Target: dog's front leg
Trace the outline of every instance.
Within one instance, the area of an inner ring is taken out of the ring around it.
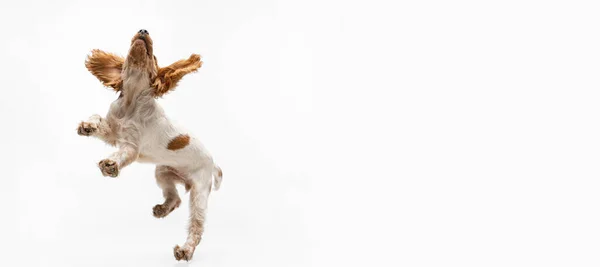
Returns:
[[[109,144],[114,146],[116,141],[112,130],[107,120],[96,114],[91,116],[87,121],[82,121],[78,126],[77,131],[79,135],[84,136],[93,136],[98,138],[104,141]]]
[[[111,155],[109,158],[102,160],[98,163],[99,168],[104,176],[117,177],[121,169],[135,161],[139,155],[139,150],[136,146],[129,144],[121,145],[119,150]]]

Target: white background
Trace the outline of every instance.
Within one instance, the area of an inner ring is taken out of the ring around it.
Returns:
[[[205,64],[199,72],[185,77],[176,91],[159,100],[169,115],[201,137],[224,172],[223,188],[211,195],[205,235],[190,266],[599,266],[600,240],[600,129],[599,125],[600,11],[596,1],[238,1],[16,1],[0,5],[0,77],[3,93],[0,97],[1,177],[0,266],[189,266],[174,260],[171,247],[186,240],[187,195],[182,206],[163,220],[152,217],[152,206],[163,201],[160,189],[156,186],[151,165],[135,164],[123,170],[118,179],[103,178],[95,164],[115,150],[97,140],[76,136],[76,123],[95,113],[104,114],[117,95],[106,89],[83,67],[84,58],[94,47],[125,55],[131,38],[141,27],[150,31],[160,66],[196,53],[203,54]]]

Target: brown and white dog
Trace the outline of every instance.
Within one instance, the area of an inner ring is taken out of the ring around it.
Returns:
[[[104,176],[117,177],[122,169],[134,161],[152,163],[157,165],[155,173],[157,183],[163,191],[164,203],[153,206],[154,217],[161,218],[166,216],[180,205],[181,201],[176,188],[177,183],[183,184],[190,193],[190,215],[189,234],[186,242],[182,247],[178,245],[173,248],[176,260],[190,260],[203,234],[206,208],[213,181],[215,190],[219,188],[222,178],[221,169],[216,165],[204,146],[181,127],[173,125],[155,99],[174,89],[183,76],[200,68],[202,64],[201,57],[193,53],[188,59],[178,61],[166,67],[159,67],[156,58],[153,54],[153,42],[146,30],[141,30],[134,35],[126,58],[94,49],[85,62],[86,68],[105,85],[120,93],[118,99],[113,102],[105,119],[99,115],[94,115],[79,124],[78,131],[79,135],[96,137],[113,146],[118,146],[118,150],[97,164]]]

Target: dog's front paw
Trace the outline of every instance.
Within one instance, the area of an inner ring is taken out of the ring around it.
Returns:
[[[119,169],[117,164],[115,161],[108,159],[104,159],[98,163],[98,165],[101,171],[104,176],[117,177],[119,173]]]
[[[166,205],[158,204],[153,207],[153,213],[154,217],[158,218],[162,218],[168,215],[172,209],[170,211]]]
[[[79,125],[77,130],[78,134],[78,135],[85,136],[90,136],[94,134],[98,131],[98,127],[96,123],[90,122],[81,122]]]
[[[184,246],[182,249],[179,245],[178,245],[174,247],[174,255],[177,261],[178,260],[184,260],[188,261],[191,260],[194,252],[194,248],[191,248],[185,245]]]

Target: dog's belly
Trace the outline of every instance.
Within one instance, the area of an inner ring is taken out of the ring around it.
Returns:
[[[192,136],[190,136],[188,144],[181,148],[175,149],[169,149],[168,146],[170,140],[180,135],[179,131],[174,131],[171,133],[161,133],[161,136],[154,136],[150,135],[145,138],[144,139],[140,148],[140,154],[137,161],[143,163],[151,163],[159,165],[164,165],[189,169],[199,168],[205,165],[212,163],[212,158],[199,140]]]

